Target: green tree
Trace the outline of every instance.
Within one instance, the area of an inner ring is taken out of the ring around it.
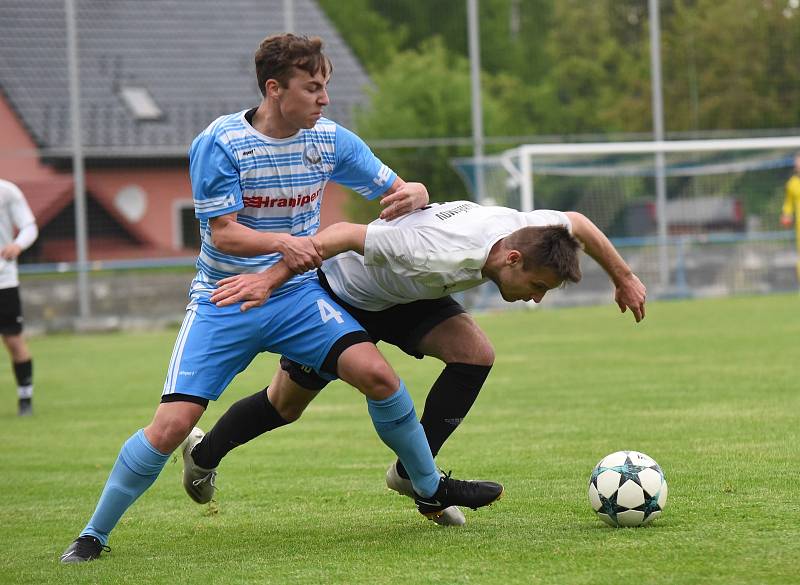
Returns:
[[[551,27],[554,0],[479,0],[479,30],[482,68],[491,73],[506,72],[529,82],[539,79],[548,68],[544,47],[544,41]],[[467,12],[465,0],[437,0],[433,2],[421,2],[417,0],[372,0],[373,9],[392,22],[400,23],[409,32],[403,48],[414,49],[433,36],[441,37],[448,50],[462,56],[468,56]]]
[[[634,132],[650,130],[649,64],[646,41],[646,15],[639,0],[600,0],[589,3],[579,0],[561,0],[555,4],[554,20],[557,24],[547,39],[548,61],[553,64],[540,88],[540,93],[551,97],[550,123],[543,129],[545,133]]]
[[[641,0],[479,0],[484,126],[486,136],[553,134],[559,135],[652,132],[648,2]],[[800,8],[795,0],[664,0],[660,4],[665,122],[667,132],[784,128],[800,128]],[[373,78],[370,109],[360,112],[356,119],[357,130],[369,139],[467,137],[471,136],[466,11],[466,0],[350,0],[346,2],[320,1]],[[425,181],[434,199],[466,196],[465,187],[450,166],[450,157],[471,155],[471,147],[435,146],[415,149],[381,149],[379,155],[407,179]],[[554,195],[579,199],[586,186]]]
[[[374,76],[369,105],[357,113],[356,124],[359,134],[367,140],[406,138],[471,137],[470,73],[468,59],[448,51],[439,37],[421,43],[419,50],[398,53],[390,66]],[[390,148],[376,149],[376,153],[405,179],[425,182],[433,200],[449,200],[468,196],[465,186],[450,164],[452,157],[472,155],[471,146],[432,146],[412,149]],[[484,73],[482,83],[487,90],[482,97],[486,134],[505,135],[518,133],[520,127],[533,125],[536,117],[546,115],[532,106],[531,90],[516,78],[507,74],[489,75]]]
[[[348,45],[368,72],[373,73],[379,71],[390,63],[396,54],[405,43],[408,36],[408,28],[401,24],[395,24],[372,9],[370,0],[319,0],[320,5],[332,21]]]
[[[665,112],[670,130],[702,130],[795,127],[800,126],[800,69],[797,62],[800,57],[800,11],[787,1],[754,2],[750,0],[675,0],[673,18],[665,23],[664,38]]]
[[[361,136],[366,139],[417,138],[470,136],[469,64],[466,59],[447,51],[439,37],[423,43],[418,51],[404,51],[397,54],[391,65],[373,76],[374,87],[370,91],[370,105],[356,114],[356,126]],[[408,149],[379,149],[375,152],[405,179],[425,182],[433,199],[446,200],[465,196],[464,186],[450,166],[449,159],[454,156],[469,154],[464,149],[450,146],[437,146],[428,148]]]

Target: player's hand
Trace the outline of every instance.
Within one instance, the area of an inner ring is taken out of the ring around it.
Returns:
[[[283,259],[291,271],[297,274],[300,274],[321,266],[322,259],[316,248],[313,241],[308,237],[295,237],[289,236],[283,240],[279,250],[283,254]]]
[[[379,203],[384,207],[379,218],[387,221],[395,219],[404,215],[416,209],[423,207],[429,203],[429,196],[426,187],[421,183],[410,182],[412,183],[405,183],[392,193],[382,198]]]
[[[793,219],[791,215],[782,214],[780,218],[780,222],[782,226],[787,227],[791,227],[793,220]]]
[[[243,312],[251,308],[263,305],[268,299],[273,289],[271,279],[264,273],[257,274],[242,274],[223,279],[217,282],[217,289],[209,299],[219,307],[228,306],[238,302],[242,302],[240,309]]]
[[[637,323],[641,321],[645,318],[645,312],[646,290],[645,286],[635,274],[631,274],[616,285],[615,296],[615,301],[623,314],[629,308],[634,316]]]
[[[1,248],[0,251],[0,256],[5,260],[10,261],[16,259],[20,255],[22,250],[20,246],[13,243],[11,243]]]

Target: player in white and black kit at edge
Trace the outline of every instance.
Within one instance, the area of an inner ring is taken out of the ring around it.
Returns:
[[[34,217],[20,189],[14,183],[0,179],[0,335],[11,359],[18,390],[18,415],[27,416],[32,414],[33,372],[31,355],[22,333],[23,329],[23,320],[19,290],[17,257],[37,239],[38,231]]]
[[[490,342],[462,306],[448,295],[493,280],[506,301],[541,301],[547,291],[581,278],[577,251],[582,244],[586,252],[603,267],[615,285],[615,300],[622,312],[631,309],[637,322],[644,318],[646,289],[601,231],[581,213],[542,210],[524,213],[508,208],[483,206],[465,201],[431,205],[391,221],[376,220],[368,225],[337,223],[312,237],[321,257],[326,259],[317,274],[324,289],[362,325],[375,342],[383,340],[420,359],[425,355],[437,357],[446,364],[427,397],[421,422],[434,456],[470,410],[492,366],[494,355]],[[234,404],[192,452],[195,463],[214,469],[227,452],[264,432],[296,420],[326,382],[312,370],[285,358],[269,386],[278,398],[275,406],[284,421],[258,421]],[[273,290],[291,274],[281,262],[263,273],[242,275],[222,280],[211,300],[221,306],[242,302],[242,311],[263,304]],[[399,460],[387,470],[387,486],[413,498],[410,483]],[[457,507],[449,507],[436,521],[444,525],[461,525],[466,519]],[[194,490],[184,482],[191,497],[198,503],[212,499],[213,485]]]

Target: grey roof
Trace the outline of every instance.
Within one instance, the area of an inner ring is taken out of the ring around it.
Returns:
[[[284,32],[283,0],[76,0],[83,136],[88,153],[113,156],[121,152],[184,152],[195,135],[218,116],[257,105],[261,97],[255,80],[253,53],[264,36]],[[55,154],[70,146],[68,78],[64,0],[2,0],[0,23],[0,88],[40,148]],[[297,33],[321,36],[334,63],[334,74],[330,87],[331,103],[325,115],[347,126],[351,124],[352,105],[363,102],[368,77],[321,9],[311,0],[294,0],[294,20]],[[165,116],[158,120],[136,120],[118,92],[124,86],[146,87]]]

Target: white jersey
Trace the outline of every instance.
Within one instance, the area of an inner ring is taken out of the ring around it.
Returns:
[[[540,210],[524,213],[509,208],[479,205],[469,201],[457,201],[441,204],[434,204],[391,221],[376,220],[368,225],[365,243],[365,256],[349,251],[325,261],[322,269],[334,293],[345,302],[364,310],[379,311],[394,305],[410,303],[417,300],[438,298],[477,286],[486,281],[482,269],[494,244],[519,229],[528,226],[562,225],[571,231],[571,223],[563,212],[548,210]]]
[[[11,243],[15,242],[16,233],[28,228],[28,233],[33,227],[35,236],[35,219],[20,189],[12,183],[4,180],[0,180],[0,249]],[[12,288],[19,286],[17,260],[8,261],[0,257],[0,289]],[[24,250],[32,241],[18,242]]]

